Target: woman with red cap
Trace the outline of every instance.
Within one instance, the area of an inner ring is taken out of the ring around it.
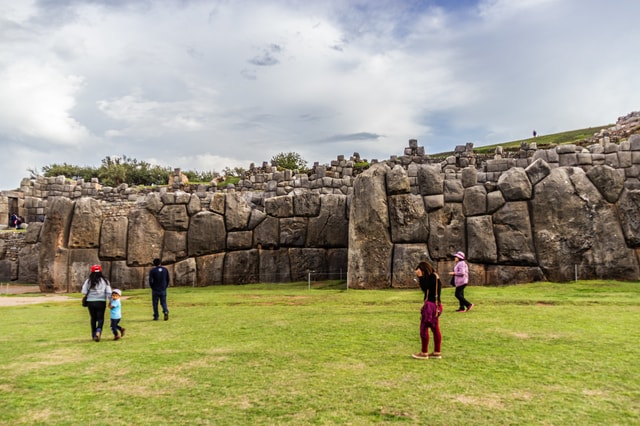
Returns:
[[[104,322],[104,316],[108,300],[112,294],[112,290],[109,281],[102,275],[102,269],[100,265],[91,265],[91,273],[89,277],[83,284],[81,292],[86,296],[87,305],[91,320],[92,339],[99,343]]]
[[[459,251],[453,255],[455,258],[455,265],[454,270],[455,271],[448,273],[454,277],[455,291],[455,296],[459,302],[459,309],[455,312],[468,312],[475,306],[465,298],[464,292],[469,280],[468,267],[465,261],[465,253]]]

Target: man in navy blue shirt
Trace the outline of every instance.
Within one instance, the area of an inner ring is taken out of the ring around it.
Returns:
[[[149,285],[152,291],[153,320],[158,320],[159,317],[158,306],[159,301],[163,310],[165,322],[169,319],[169,312],[167,306],[166,299],[167,289],[169,285],[169,274],[167,269],[161,265],[160,259],[156,258],[153,262],[154,266],[149,273]]]

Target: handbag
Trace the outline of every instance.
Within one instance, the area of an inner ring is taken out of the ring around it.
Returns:
[[[82,305],[83,307],[87,307],[88,305],[87,299],[87,295],[84,295],[82,299]]]
[[[455,287],[455,275],[453,275],[451,276],[450,285],[453,287]]]

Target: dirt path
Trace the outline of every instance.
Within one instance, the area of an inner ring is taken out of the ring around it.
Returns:
[[[41,293],[37,286],[16,285],[0,283],[0,307],[7,306],[15,306],[27,304],[33,304],[50,302],[74,300],[75,299],[64,294],[48,293]],[[27,296],[14,296],[16,295],[29,295]]]

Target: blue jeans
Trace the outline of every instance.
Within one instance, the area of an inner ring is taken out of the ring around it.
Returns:
[[[158,303],[160,303],[164,314],[168,314],[169,313],[166,301],[166,291],[158,292],[152,291],[152,295],[153,317],[154,319],[158,319],[159,315],[158,308]]]

